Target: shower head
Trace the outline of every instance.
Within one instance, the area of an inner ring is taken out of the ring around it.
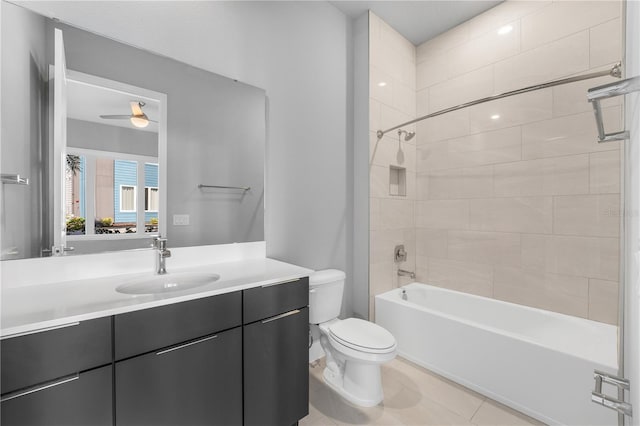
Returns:
[[[408,141],[412,139],[415,135],[415,132],[408,132],[404,130],[398,130],[398,132],[399,138],[403,133],[405,134],[404,139],[404,141]]]

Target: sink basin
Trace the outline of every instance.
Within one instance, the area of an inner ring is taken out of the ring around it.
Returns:
[[[133,279],[127,281],[116,288],[116,291],[125,294],[159,294],[163,293],[183,291],[210,284],[220,279],[219,274],[185,272],[187,273],[171,273],[164,275],[157,275]]]

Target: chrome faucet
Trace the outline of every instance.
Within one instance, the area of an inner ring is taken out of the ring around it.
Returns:
[[[171,257],[171,251],[166,248],[167,240],[166,238],[156,237],[153,241],[153,248],[157,250],[156,265],[156,274],[162,275],[167,273],[166,268],[166,258]]]
[[[397,274],[399,276],[408,276],[412,279],[415,279],[415,273],[413,272],[401,269],[398,269]]]

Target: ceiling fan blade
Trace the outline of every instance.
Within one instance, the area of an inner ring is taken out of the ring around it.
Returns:
[[[130,102],[132,113],[132,115],[137,116],[141,116],[143,115],[142,106],[145,105],[140,102],[136,101],[131,101],[133,102]]]
[[[128,115],[100,115],[99,117],[103,119],[128,119],[132,116]]]

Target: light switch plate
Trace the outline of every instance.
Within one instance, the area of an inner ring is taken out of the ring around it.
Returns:
[[[189,224],[189,220],[190,218],[188,214],[174,214],[173,217],[173,225],[176,226],[188,226]]]

